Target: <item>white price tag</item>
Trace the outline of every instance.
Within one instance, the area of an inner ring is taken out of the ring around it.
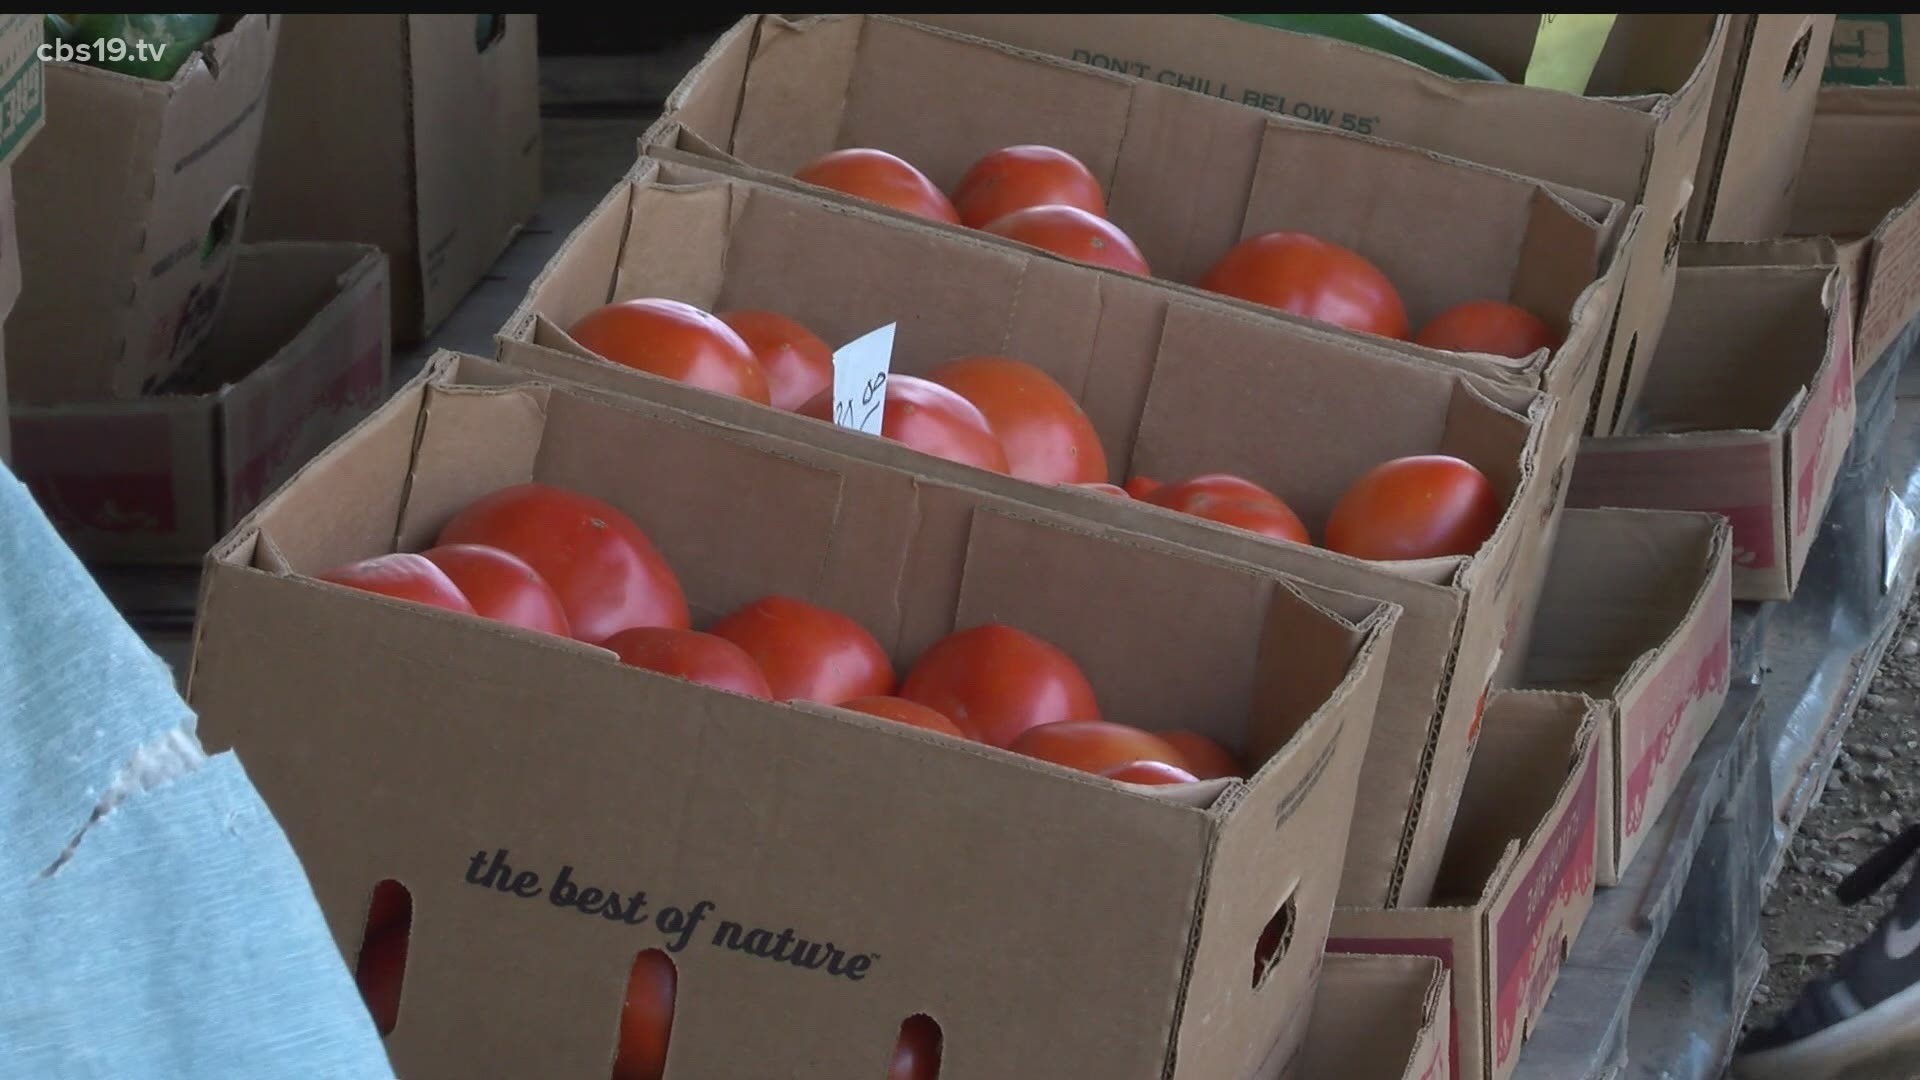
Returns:
[[[897,324],[887,324],[836,350],[833,357],[833,422],[837,425],[877,436],[881,434],[887,381],[889,376],[892,349]]]

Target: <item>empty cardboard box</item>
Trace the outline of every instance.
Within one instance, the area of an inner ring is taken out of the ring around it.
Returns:
[[[1445,1080],[1450,1074],[1450,1028],[1451,982],[1447,967],[1434,957],[1328,953],[1324,960],[1299,1075],[1304,1080],[1338,1077],[1342,1080]]]

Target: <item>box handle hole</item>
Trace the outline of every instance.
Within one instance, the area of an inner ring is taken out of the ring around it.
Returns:
[[[1262,987],[1289,952],[1297,919],[1295,897],[1290,893],[1263,927],[1254,949],[1252,975],[1252,987],[1257,990]]]
[[[1813,27],[1810,21],[1803,29],[1789,53],[1782,77],[1782,90],[1789,90],[1794,86],[1803,71],[1810,51]]]
[[[236,186],[229,191],[217,210],[212,216],[202,241],[200,255],[202,265],[208,263],[228,245],[238,235],[240,218],[246,192],[246,188]]]
[[[385,879],[376,884],[369,904],[367,920],[354,972],[356,982],[379,1034],[384,1038],[395,1029],[401,999],[413,911],[410,891],[395,879]]]
[[[936,1080],[940,1074],[943,1045],[943,1031],[938,1022],[924,1014],[917,1014],[906,1019],[902,1024],[885,1080]]]
[[[476,52],[483,54],[503,38],[506,29],[505,14],[476,14],[475,37]]]
[[[648,949],[638,954],[632,967],[621,1012],[618,1045],[611,1075],[612,1080],[661,1080],[665,1075],[667,1056],[677,996],[677,969],[671,958],[660,949]]]
[[[1610,434],[1618,429],[1636,359],[1638,339],[1638,335],[1636,331],[1630,339],[1628,348],[1623,361],[1623,367],[1610,423],[1607,430],[1595,432],[1599,435]]]

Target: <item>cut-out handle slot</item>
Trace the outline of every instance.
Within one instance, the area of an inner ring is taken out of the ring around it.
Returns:
[[[902,1024],[885,1080],[936,1080],[940,1073],[944,1033],[938,1022],[924,1014],[917,1014],[906,1019]]]
[[[413,912],[410,891],[395,879],[385,879],[376,884],[370,901],[365,929],[355,968],[355,979],[378,1032],[383,1038],[396,1027],[401,1000]]]
[[[1810,21],[1798,37],[1789,53],[1782,75],[1782,91],[1789,90],[1794,86],[1804,69],[1810,50],[1813,27]]]
[[[672,959],[660,949],[649,949],[638,954],[630,973],[620,1017],[618,1045],[610,1080],[662,1080],[665,1074],[669,1043],[677,996],[677,969]]]
[[[503,38],[506,30],[506,16],[502,14],[475,14],[475,51],[483,54]]]
[[[246,196],[245,187],[236,186],[230,189],[210,220],[201,244],[200,256],[202,265],[211,260],[228,246],[238,234],[242,211]]]
[[[1289,952],[1297,919],[1295,895],[1288,893],[1263,928],[1254,948],[1251,983],[1254,989],[1260,989]]]

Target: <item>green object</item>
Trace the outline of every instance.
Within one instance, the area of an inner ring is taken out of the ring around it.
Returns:
[[[476,14],[475,45],[477,51],[484,52],[503,31],[502,24],[503,15],[497,14]]]
[[[72,22],[73,31],[67,40],[92,51],[82,61],[95,67],[135,77],[164,81],[170,80],[192,55],[217,32],[222,17],[218,14],[78,14],[64,17]]]
[[[1823,85],[1873,86],[1880,85],[1904,86],[1908,84],[1904,30],[1906,14],[1838,14],[1823,72]]]
[[[1459,49],[1387,16],[1379,14],[1235,14],[1230,17],[1293,32],[1336,39],[1396,56],[1420,65],[1438,74],[1456,78],[1495,82],[1508,82],[1497,70]]]

